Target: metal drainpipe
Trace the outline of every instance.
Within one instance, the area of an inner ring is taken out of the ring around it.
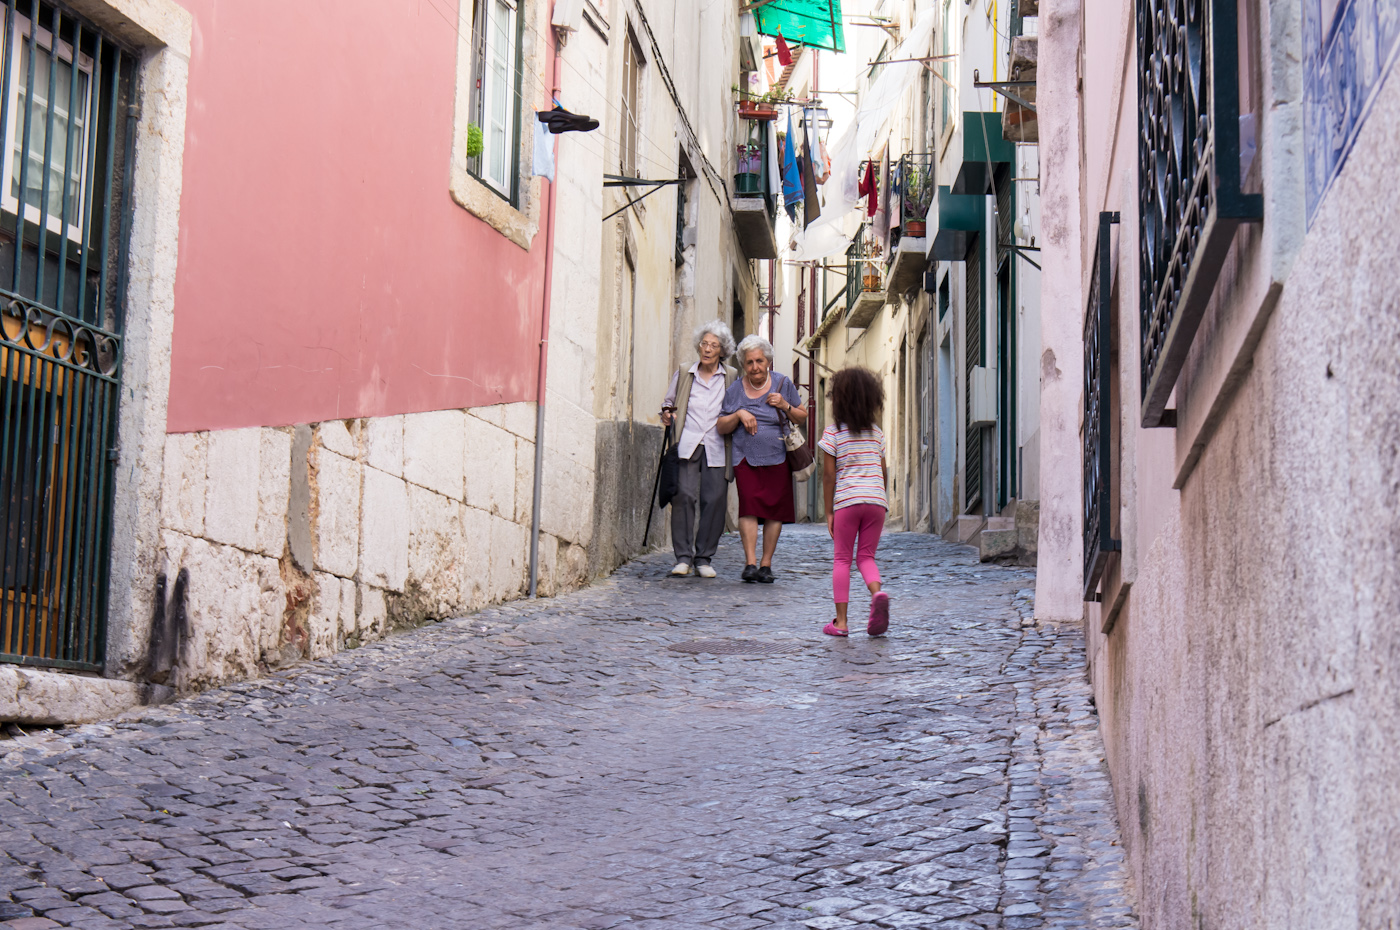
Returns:
[[[528,598],[537,598],[539,566],[539,544],[546,395],[548,336],[552,291],[552,274],[554,247],[555,213],[557,203],[556,190],[559,177],[559,140],[556,134],[554,145],[555,180],[549,183],[549,203],[547,216],[539,365],[537,384],[537,418],[535,435],[534,464],[529,560]],[[553,44],[551,101],[558,98],[560,91],[560,68],[559,37],[555,31]]]
[[[769,284],[768,297],[765,306],[769,319],[768,324],[769,333],[767,338],[771,345],[774,338],[774,317],[776,305],[776,295],[775,291],[777,258],[769,261]],[[742,358],[739,364],[742,370]]]

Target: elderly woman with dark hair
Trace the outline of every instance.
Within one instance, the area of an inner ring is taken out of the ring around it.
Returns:
[[[732,478],[731,437],[718,433],[716,425],[727,387],[737,378],[737,372],[721,362],[736,349],[728,326],[720,320],[711,320],[697,329],[694,343],[699,359],[688,369],[679,369],[673,374],[660,416],[665,427],[679,421],[682,429],[676,446],[680,464],[677,492],[671,503],[672,539],[676,562],[671,575],[688,576],[692,567],[701,578],[714,578],[716,573],[710,564],[724,528],[729,482]]]
[[[773,370],[774,348],[767,340],[752,334],[739,343],[738,353],[745,375],[729,387],[717,426],[719,433],[734,436],[734,472],[739,496],[739,529],[747,563],[741,577],[746,582],[771,583],[774,579],[771,564],[783,523],[796,522],[792,478],[786,460],[784,437],[790,423],[802,427],[809,417],[796,387],[785,375]],[[762,559],[756,556],[759,520],[763,523]]]

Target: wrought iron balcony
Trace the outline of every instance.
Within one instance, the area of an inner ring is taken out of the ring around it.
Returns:
[[[894,191],[898,196],[899,212],[895,220],[899,225],[898,241],[891,244],[888,260],[887,300],[893,301],[920,284],[928,262],[927,220],[934,197],[934,156],[929,154],[905,154],[896,161],[893,181]]]
[[[769,123],[761,120],[747,120],[740,124],[747,127],[746,139],[737,145],[733,192],[731,206],[737,234],[745,256],[754,259],[773,259],[777,257],[777,242],[774,228],[777,206],[769,164]]]
[[[1099,227],[1084,328],[1084,412],[1081,434],[1082,438],[1084,593],[1085,601],[1097,599],[1096,590],[1110,552],[1119,551],[1121,543],[1112,534],[1111,456],[1110,381],[1110,313],[1111,273],[1110,226],[1119,222],[1119,212],[1099,213]]]
[[[1239,223],[1262,219],[1262,196],[1240,190],[1237,6],[1235,0],[1137,0],[1139,119],[1139,182],[1142,424],[1147,427],[1171,424],[1165,410]]]
[[[846,326],[853,328],[866,328],[886,303],[884,263],[881,259],[881,249],[871,233],[869,223],[863,223],[847,251],[847,295]]]
[[[898,222],[902,237],[921,238],[926,237],[926,222],[935,192],[935,155],[926,154],[906,154],[900,157],[896,163],[894,182],[895,191],[900,199],[900,211]]]

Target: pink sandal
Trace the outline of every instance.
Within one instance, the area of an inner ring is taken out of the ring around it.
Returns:
[[[847,637],[849,634],[848,630],[844,630],[837,627],[834,622],[830,622],[825,626],[823,631],[825,635],[837,637]]]
[[[867,632],[871,636],[877,636],[882,635],[888,630],[889,624],[890,596],[883,591],[879,591],[872,596]]]

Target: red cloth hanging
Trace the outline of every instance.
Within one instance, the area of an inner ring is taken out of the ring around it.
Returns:
[[[858,185],[858,195],[867,198],[867,217],[873,217],[878,210],[878,194],[879,190],[876,182],[873,161],[867,161],[864,176]]]
[[[778,59],[780,64],[785,67],[792,65],[793,61],[791,51],[780,32],[776,37],[776,46]]]

